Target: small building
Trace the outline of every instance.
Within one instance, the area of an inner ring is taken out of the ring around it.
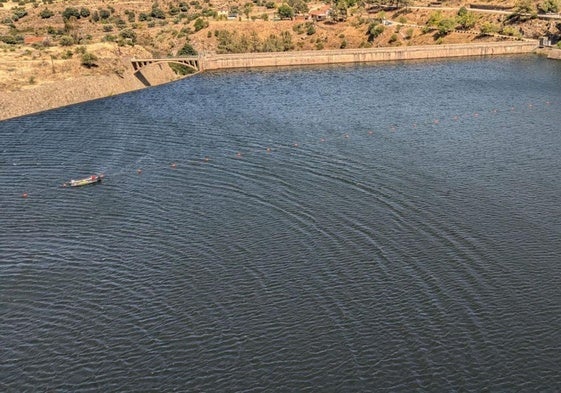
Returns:
[[[550,47],[551,45],[551,41],[549,37],[544,36],[539,38],[539,47],[541,48],[546,47]]]
[[[316,22],[324,21],[328,19],[331,14],[331,8],[330,6],[326,6],[317,10],[311,11],[309,14],[311,19],[315,21]]]

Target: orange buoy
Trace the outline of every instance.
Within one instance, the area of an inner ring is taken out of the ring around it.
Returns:
[[[28,193],[26,192],[25,191],[22,195],[23,198],[27,198],[28,197]]]

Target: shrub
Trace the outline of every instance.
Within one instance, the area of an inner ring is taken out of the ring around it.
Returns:
[[[107,34],[102,39],[103,42],[114,42],[118,39],[117,38],[115,35]]]
[[[46,8],[39,13],[41,14],[39,14],[42,19],[46,19],[51,18],[54,14],[55,13],[47,8]]]
[[[14,13],[13,12],[13,17],[14,21],[16,21],[26,16],[27,15],[27,11],[23,8],[18,8],[20,7],[13,9]]]
[[[5,43],[6,44],[11,45],[15,45],[19,43],[20,43],[17,37],[15,36],[9,35],[5,35],[7,36],[0,36],[0,41]]]
[[[133,30],[129,29],[124,29],[126,30],[122,30],[119,35],[120,35],[121,38],[130,40],[133,43],[137,42],[136,41],[136,34]]]
[[[312,35],[316,33],[316,31],[315,27],[313,23],[310,23],[307,28],[306,33],[308,35]]]
[[[87,52],[86,52],[82,54],[81,59],[81,64],[87,68],[97,67],[97,63],[96,63],[98,59],[94,54]]]
[[[99,15],[100,19],[104,20],[108,19],[111,15],[110,11],[105,9],[100,9],[99,11]]]
[[[80,10],[80,16],[84,18],[86,18],[90,16],[90,10],[88,8],[84,7],[83,6]]]
[[[209,23],[203,19],[201,18],[197,18],[194,23],[194,28],[196,32],[201,30],[204,28],[208,27]]]
[[[151,11],[150,16],[157,19],[165,19],[166,17],[164,11],[159,8],[156,6],[154,6]]]
[[[72,7],[68,7],[62,12],[63,19],[69,20],[68,19],[73,16],[77,18],[78,20],[80,17],[80,11],[76,8]]]
[[[73,54],[72,50],[66,50],[66,51],[62,53],[61,58],[65,60],[72,58]]]
[[[412,28],[408,28],[405,32],[405,37],[406,39],[410,39],[412,38],[414,33],[414,29]]]
[[[60,37],[59,44],[62,46],[70,46],[74,44],[74,40],[71,36],[65,35],[64,35]]]

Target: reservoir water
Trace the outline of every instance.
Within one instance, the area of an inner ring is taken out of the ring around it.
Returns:
[[[168,85],[6,121],[0,123],[0,388],[1,392],[42,391],[194,391],[217,392],[240,391],[397,392],[428,391],[559,392],[561,383],[561,62],[530,56],[206,73]],[[96,173],[106,174],[103,183],[80,188],[62,188],[61,183]]]

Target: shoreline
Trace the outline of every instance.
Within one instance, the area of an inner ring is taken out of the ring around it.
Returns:
[[[253,68],[354,63],[363,63],[463,57],[492,56],[514,54],[535,53],[538,48],[538,41],[511,41],[507,42],[476,44],[460,44],[363,49],[351,49],[316,51],[227,54],[207,54],[199,56],[201,71],[240,68]],[[130,62],[127,71],[121,75],[88,76],[64,81],[40,85],[34,88],[5,93],[0,96],[0,121],[38,113],[54,109],[122,94],[175,81],[184,78],[176,75],[169,66],[158,63],[145,67],[135,74]]]

